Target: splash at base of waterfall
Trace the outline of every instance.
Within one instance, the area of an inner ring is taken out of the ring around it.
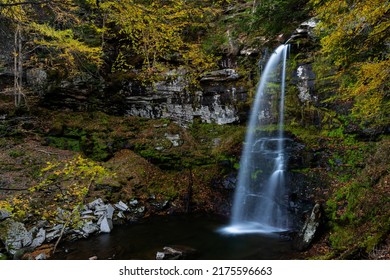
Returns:
[[[218,232],[229,235],[246,234],[266,234],[279,233],[286,232],[290,229],[286,228],[283,228],[275,227],[268,225],[260,223],[254,222],[243,222],[241,223],[236,223],[236,224],[221,228]]]

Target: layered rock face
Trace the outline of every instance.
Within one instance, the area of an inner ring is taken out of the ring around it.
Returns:
[[[200,81],[200,87],[197,91],[189,90],[189,84],[185,77],[185,72],[178,70],[173,70],[167,73],[165,81],[156,82],[150,86],[144,86],[133,80],[122,80],[120,84],[98,83],[84,76],[71,81],[64,81],[57,85],[43,84],[42,80],[34,76],[30,77],[31,85],[44,93],[43,103],[51,108],[63,110],[81,111],[98,110],[111,114],[143,117],[151,119],[163,118],[172,120],[184,127],[192,123],[197,118],[206,123],[228,124],[243,121],[239,108],[248,98],[248,89],[239,84],[239,76],[234,69],[222,69],[205,74]],[[39,72],[40,78],[43,73]],[[46,90],[41,88],[46,86]]]
[[[236,81],[239,77],[235,70],[231,69],[222,69],[224,70],[214,71],[204,76],[201,80],[201,90],[194,92],[189,92],[187,89],[188,85],[184,78],[184,74],[179,74],[176,78],[167,82],[161,82],[157,83],[151,88],[143,88],[130,82],[123,90],[123,95],[125,99],[126,107],[125,114],[127,115],[151,118],[165,118],[173,120],[181,125],[185,126],[193,122],[194,118],[200,118],[201,122],[224,124],[239,122],[239,112],[237,107],[239,103],[247,100],[247,92],[245,88],[237,85]]]

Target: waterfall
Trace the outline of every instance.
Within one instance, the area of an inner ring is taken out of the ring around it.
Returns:
[[[233,203],[231,224],[221,230],[224,232],[237,234],[244,233],[262,233],[279,232],[288,230],[288,219],[285,182],[284,177],[286,161],[285,148],[285,139],[283,134],[284,118],[284,105],[286,62],[289,45],[281,45],[271,55],[262,74],[261,78],[252,107],[241,158],[237,184]],[[276,93],[279,97],[277,134],[265,131],[265,126],[273,122],[270,113],[269,97]]]

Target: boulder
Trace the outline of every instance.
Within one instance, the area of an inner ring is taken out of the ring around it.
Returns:
[[[120,201],[117,203],[113,205],[119,210],[122,211],[129,211],[129,208],[124,202]]]
[[[104,205],[104,203],[102,199],[100,198],[97,199],[89,203],[87,206],[89,209],[95,209],[96,206],[100,205]]]
[[[125,219],[126,217],[123,212],[124,211],[120,211],[117,213],[117,217],[119,217],[121,219]]]
[[[317,233],[319,227],[321,223],[322,215],[322,211],[321,206],[318,202],[313,208],[310,215],[306,220],[301,230],[295,240],[294,244],[296,248],[297,249],[303,251],[301,250],[306,250],[311,244]]]
[[[107,204],[106,214],[107,218],[112,220],[115,209],[111,204]]]
[[[179,245],[176,245],[172,246],[167,246],[163,247],[163,251],[160,251],[156,253],[156,259],[159,260],[170,260],[187,259],[193,256],[197,253],[197,250],[193,248],[186,246]]]
[[[32,233],[28,231],[22,223],[13,220],[10,218],[0,223],[0,240],[2,240],[4,244],[6,249],[11,255],[16,255],[17,251],[32,244],[33,239],[32,237]]]
[[[129,204],[130,204],[130,206],[134,207],[135,206],[139,204],[137,203],[139,203],[137,199],[132,199],[134,200],[131,200]]]
[[[46,260],[47,258],[46,254],[45,253],[41,253],[35,257],[35,260]]]
[[[10,212],[7,211],[3,209],[1,209],[0,212],[0,221],[4,220],[5,219],[10,217]]]
[[[41,228],[40,228],[35,236],[35,238],[33,239],[30,247],[35,248],[41,246],[44,242],[46,238],[46,233],[45,229]]]
[[[49,242],[59,237],[61,233],[63,226],[62,224],[59,224],[47,230],[46,236],[46,240]]]
[[[107,218],[105,215],[100,224],[100,232],[108,233],[111,232],[111,231],[113,227],[112,220]]]
[[[84,233],[84,234],[88,236],[89,235],[98,231],[99,231],[99,226],[92,222],[88,222],[83,225],[82,230]]]

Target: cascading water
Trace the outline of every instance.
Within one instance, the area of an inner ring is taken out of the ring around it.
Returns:
[[[235,234],[246,233],[262,233],[279,232],[288,230],[288,216],[285,198],[286,194],[284,178],[286,159],[284,147],[285,138],[283,134],[284,116],[285,77],[287,56],[289,45],[280,45],[269,58],[262,75],[261,80],[257,90],[255,99],[252,107],[240,164],[240,167],[233,206],[230,226],[223,228],[222,232]],[[264,130],[265,125],[269,122],[268,109],[270,100],[265,97],[271,96],[276,89],[280,93],[278,129],[276,136]]]

